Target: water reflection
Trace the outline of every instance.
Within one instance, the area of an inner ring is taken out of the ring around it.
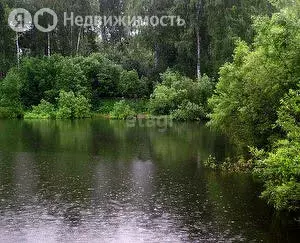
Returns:
[[[261,189],[253,183],[250,176],[224,175],[202,169],[200,162],[212,154],[221,159],[230,154],[230,147],[222,137],[209,131],[203,126],[191,123],[177,124],[163,132],[155,127],[128,127],[125,122],[94,120],[78,121],[0,121],[0,242],[192,242],[234,242],[239,241],[252,242],[296,242],[296,230],[292,231],[273,225],[272,212],[257,196]]]

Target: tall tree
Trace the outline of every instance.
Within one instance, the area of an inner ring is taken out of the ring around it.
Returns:
[[[102,17],[116,17],[123,16],[124,14],[124,0],[99,0],[99,12]],[[101,36],[103,41],[105,42],[109,42],[113,43],[120,42],[126,33],[125,34],[125,30],[124,26],[116,25],[108,25],[106,26],[101,26]]]
[[[10,12],[10,9],[6,1],[0,0],[0,37],[1,35],[0,42],[0,79],[5,76],[6,73],[10,67],[11,67],[18,62],[16,62],[17,58],[16,55],[15,38],[15,34],[10,28],[7,21],[9,12]]]

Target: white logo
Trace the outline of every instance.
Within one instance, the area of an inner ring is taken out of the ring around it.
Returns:
[[[35,27],[40,31],[45,33],[53,31],[56,27],[58,22],[58,18],[56,13],[52,10],[48,8],[45,8],[41,9],[35,13],[34,20]],[[48,26],[49,27],[45,28],[39,24],[39,18],[40,16],[44,16],[44,14],[48,14],[52,16],[52,19],[53,21],[51,26],[48,22]]]
[[[19,32],[24,32],[30,30],[32,26],[32,18],[31,14],[25,9],[19,8],[18,9],[14,9],[10,14],[8,18],[8,23],[9,25],[14,31]]]
[[[25,9],[19,8],[18,9],[14,9],[10,14],[8,19],[8,23],[11,28],[12,29],[17,32],[25,32],[29,30],[33,27],[33,24],[39,31],[47,33],[53,31],[56,27],[58,22],[58,18],[56,13],[52,10],[48,8],[43,8],[36,12],[32,22],[32,18],[31,14]],[[50,25],[48,22],[48,27],[45,28],[44,26],[40,25],[39,21],[39,17],[43,17],[45,14],[50,15],[51,23]]]

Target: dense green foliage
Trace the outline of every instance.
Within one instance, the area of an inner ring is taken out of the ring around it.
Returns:
[[[132,98],[137,97],[141,97],[144,95],[146,95],[147,85],[144,81],[146,80],[140,80],[137,72],[135,71],[123,71],[121,74],[119,85],[119,91],[122,95],[123,97]]]
[[[65,58],[55,55],[55,56],[40,58],[27,58],[23,60],[19,70],[14,70],[19,77],[20,81],[20,99],[25,108],[29,108],[33,105],[38,105],[42,98],[49,102],[54,103],[59,94],[60,90],[70,91],[84,93],[86,88],[86,78],[80,66],[73,62],[72,58]]]
[[[291,88],[295,88],[300,76],[300,71],[299,67],[300,63],[300,30],[299,13],[293,11],[283,10],[280,13],[274,14],[272,18],[258,18],[255,23],[256,28],[258,33],[252,50],[243,42],[239,42],[234,55],[234,62],[225,64],[221,69],[220,74],[220,79],[217,85],[216,93],[210,101],[213,112],[210,116],[211,120],[210,124],[215,127],[219,128],[226,133],[231,135],[234,134],[235,139],[248,145],[260,146],[265,145],[268,140],[274,135],[278,134],[278,129],[273,126],[277,119],[276,112],[280,106],[280,101]]]
[[[16,75],[15,69],[12,69],[8,74],[4,80],[0,81],[0,117],[3,118],[14,118],[21,117],[23,113],[22,104],[21,106],[20,97],[20,80],[18,75]]]
[[[22,109],[29,110],[34,107],[32,115],[39,114],[40,103],[43,100],[50,103],[59,108],[57,117],[72,118],[79,118],[86,117],[85,111],[78,107],[78,103],[87,104],[89,109],[98,110],[101,104],[101,100],[108,97],[113,98],[117,97],[140,98],[146,96],[146,85],[138,76],[136,71],[127,71],[122,68],[100,54],[94,54],[87,57],[77,57],[73,58],[54,55],[50,57],[36,58],[26,58],[22,60],[20,67],[11,69],[5,78],[0,81],[0,106],[3,112],[2,116],[9,117],[17,117]],[[65,103],[63,104],[63,97],[61,91],[69,92],[69,96],[65,98]],[[7,115],[7,109],[11,111],[16,111],[18,114]],[[46,117],[41,113],[41,117]],[[91,102],[92,107],[88,104]]]
[[[220,77],[215,94],[209,101],[213,111],[210,116],[210,125],[221,130],[226,133],[237,142],[243,146],[255,146],[266,150],[251,149],[257,161],[255,172],[265,183],[265,190],[262,195],[265,198],[279,210],[286,209],[299,209],[300,197],[300,189],[299,185],[300,175],[300,143],[300,131],[299,127],[300,117],[299,91],[300,69],[300,6],[295,4],[290,7],[285,8],[270,18],[264,17],[257,18],[255,25],[257,33],[253,47],[249,47],[245,42],[239,42],[235,50],[234,61],[226,64],[221,68]]]
[[[52,119],[56,117],[56,114],[54,105],[44,100],[41,100],[41,102],[39,105],[35,106],[32,107],[32,111],[25,113],[24,118],[25,119]]]
[[[90,92],[90,97],[91,95],[93,105],[97,105],[97,99],[105,97],[113,97],[118,95],[118,85],[122,69],[121,67],[115,64],[107,58],[100,54],[93,54],[88,57],[79,57],[75,58],[74,62],[81,68],[84,74],[87,79],[88,85],[88,89]]]
[[[186,22],[186,27],[164,27],[160,26],[139,28],[139,35],[133,38],[125,31],[121,32],[123,36],[133,47],[136,46],[134,42],[138,39],[138,47],[142,46],[152,51],[154,64],[152,67],[152,73],[157,74],[165,71],[168,66],[181,72],[188,77],[195,77],[197,73],[197,65],[200,64],[200,73],[206,73],[210,76],[216,77],[220,66],[226,61],[231,60],[231,55],[234,48],[234,42],[239,36],[249,43],[253,40],[254,32],[251,26],[253,16],[269,14],[274,10],[267,0],[245,0],[241,1],[231,0],[130,0],[123,1],[119,0],[116,2],[124,2],[124,14],[148,16],[154,15],[159,16],[167,15],[182,16]],[[123,43],[120,39],[114,39],[114,42]],[[113,29],[110,31],[121,33]],[[198,50],[200,54],[198,57]]]
[[[0,78],[1,80],[4,75],[8,71],[10,67],[12,67],[15,62],[16,64],[15,50],[14,41],[13,41],[15,38],[15,34],[9,27],[6,23],[10,10],[6,2],[0,0],[0,37],[1,35],[0,44]]]
[[[75,95],[71,90],[70,92],[60,91],[58,101],[57,108],[52,104],[42,99],[40,104],[32,107],[32,111],[25,113],[24,118],[27,119],[78,119],[87,118],[91,117],[91,109],[90,111],[91,106],[88,99],[81,95]]]
[[[99,101],[99,105],[97,110],[95,112],[103,115],[108,115],[113,109],[115,104],[120,101],[124,99],[116,98],[114,99],[102,99]],[[143,114],[148,113],[148,99],[126,99],[126,103],[135,111],[139,114]]]
[[[19,45],[23,55],[38,56],[57,54],[68,56],[82,55],[86,56],[100,49],[104,53],[127,70],[137,69],[139,76],[146,76],[154,82],[157,77],[169,67],[176,69],[185,75],[194,78],[197,73],[197,63],[201,65],[201,72],[216,77],[220,66],[226,61],[230,61],[236,38],[241,37],[248,43],[252,41],[254,32],[251,26],[252,21],[251,16],[270,14],[274,9],[267,0],[245,0],[241,1],[231,0],[118,0],[111,1],[103,0],[74,0],[56,1],[42,0],[36,1],[14,0],[0,0],[0,29],[1,37],[0,46],[0,72],[6,73],[10,67],[17,63],[15,43],[16,35],[6,24],[9,8],[24,8],[33,13],[44,7],[49,7],[57,13],[59,19],[57,29],[49,34],[40,32],[35,28],[19,35]],[[186,26],[141,26],[137,27],[115,26],[64,26],[63,15],[67,11],[69,17],[73,11],[74,16],[80,15],[85,16],[89,15],[112,16],[158,16],[169,15],[180,16],[186,20]],[[40,21],[43,26],[47,26],[51,20],[44,16]],[[198,49],[201,53],[198,58]]]
[[[115,104],[112,111],[110,113],[110,118],[113,119],[123,120],[127,119],[131,119],[135,117],[136,115],[136,113],[135,112],[125,100],[122,100],[116,103]]]
[[[202,119],[205,119],[206,114],[202,106],[191,102],[187,100],[186,100],[180,105],[179,105],[178,109],[174,110],[171,114],[172,119],[184,121],[190,121]]]
[[[254,155],[258,158],[257,167],[254,173],[259,177],[265,181],[266,188],[262,196],[267,199],[270,203],[274,204],[277,209],[291,209],[295,210],[300,208],[300,152],[299,154],[300,146],[300,88],[296,91],[290,91],[289,95],[285,97],[279,110],[279,116],[278,125],[286,132],[287,136],[285,139],[277,141],[273,149],[270,153],[266,153],[263,151],[254,151]]]
[[[61,91],[59,95],[58,104],[58,108],[57,113],[56,115],[58,119],[71,119],[86,118],[91,117],[91,113],[90,110],[91,106],[88,99],[82,95],[76,95],[71,91],[69,92]]]
[[[199,80],[194,81],[186,77],[182,76],[177,72],[173,72],[169,70],[161,75],[162,83],[157,85],[151,97],[149,104],[149,108],[151,112],[156,115],[172,115],[173,119],[184,120],[193,120],[204,119],[208,111],[207,100],[211,95],[213,91],[214,86],[213,81],[206,76],[204,76]]]

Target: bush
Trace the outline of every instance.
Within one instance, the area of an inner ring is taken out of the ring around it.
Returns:
[[[253,150],[253,153],[257,160],[257,166],[256,164],[255,174],[265,182],[265,190],[262,194],[263,198],[267,199],[269,203],[274,205],[276,209],[281,210],[285,209],[292,210],[300,210],[300,155],[299,151],[300,145],[300,90],[296,91],[290,91],[289,95],[281,102],[282,105],[278,113],[279,118],[277,124],[285,131],[287,135],[286,139],[278,141],[271,152],[267,153],[263,151]]]
[[[180,93],[174,88],[170,88],[164,85],[158,85],[155,89],[153,94],[151,96],[149,103],[149,109],[152,114],[157,115],[169,115],[172,111],[176,109],[181,102],[181,100],[180,96],[185,97],[185,93],[181,92]]]
[[[136,116],[136,112],[127,104],[125,100],[123,100],[116,103],[115,104],[112,111],[110,113],[110,118],[112,119],[116,119],[121,120],[130,119]]]
[[[71,91],[89,96],[87,89],[88,85],[84,74],[80,66],[75,63],[73,58],[62,57],[58,55],[54,55],[50,57],[34,58],[24,58],[21,63],[20,67],[17,71],[20,81],[20,89],[19,96],[22,103],[25,108],[30,108],[39,104],[42,99],[43,99],[53,104],[56,102],[56,99],[59,95],[60,90]]]
[[[7,119],[22,118],[23,116],[23,110],[21,108],[15,107],[17,108],[11,107],[0,107],[0,119]]]
[[[206,114],[204,108],[199,105],[192,103],[191,102],[186,100],[180,105],[178,109],[172,112],[171,115],[172,119],[177,120],[183,121],[202,120],[206,118]]]
[[[56,116],[55,108],[54,105],[44,100],[41,100],[41,102],[38,106],[34,106],[32,107],[32,111],[30,112],[25,113],[24,118],[25,119],[54,119]]]
[[[91,96],[90,84],[87,79],[87,78],[84,73],[84,72],[79,64],[76,64],[73,58],[64,58],[59,64],[59,71],[56,75],[55,85],[54,89],[57,93],[57,98],[60,91],[63,90],[67,92],[71,91],[77,94],[80,94],[85,96],[86,97],[90,98]]]
[[[127,102],[134,111],[136,111],[136,113],[147,113],[148,111],[148,104],[149,100],[147,99],[128,99]]]
[[[146,99],[126,99],[126,103],[137,113],[147,113],[148,109],[148,100]],[[108,114],[113,110],[115,103],[120,101],[120,99],[101,99],[99,102],[99,106],[96,112],[102,114]]]
[[[25,108],[30,108],[34,105],[38,105],[43,98],[49,102],[53,102],[58,95],[59,91],[55,92],[55,87],[57,80],[57,74],[60,73],[60,65],[63,59],[59,56],[55,55],[49,58],[48,57],[38,58],[25,58],[23,59],[18,72],[21,82],[20,94],[20,98]]]
[[[91,117],[91,106],[88,100],[84,96],[80,95],[76,95],[71,91],[69,92],[61,91],[59,95],[58,104],[57,118],[60,119],[72,119],[83,118],[87,118]]]
[[[194,82],[189,92],[189,96],[191,101],[202,106],[206,114],[208,114],[210,111],[208,104],[208,99],[212,97],[214,91],[215,85],[215,84],[214,80],[210,78],[206,75],[203,75],[195,84]]]
[[[117,65],[99,53],[93,54],[88,57],[64,57],[57,55],[52,55],[51,57],[33,58],[23,58],[19,68],[12,68],[7,75],[5,79],[0,80],[0,107],[21,107],[25,109],[30,109],[34,106],[38,106],[42,99],[57,106],[59,95],[61,90],[81,95],[90,100],[94,111],[99,107],[99,101],[104,98],[117,98],[121,95],[128,98],[139,97],[144,97],[147,93],[148,88],[147,86],[149,81],[145,78],[140,79],[136,71],[125,71],[121,66]],[[60,110],[62,117],[68,117],[72,116],[67,106]],[[83,117],[79,115],[85,112],[81,108],[75,116]],[[122,73],[122,81],[119,80]]]
[[[265,185],[265,189],[261,196],[264,198],[278,210],[288,209],[289,210],[300,210],[300,156],[299,152],[300,142],[284,140],[279,142],[272,152],[268,153],[264,153],[260,150],[252,153],[257,156],[257,161],[256,168],[254,172],[255,175],[264,181]]]
[[[142,97],[146,94],[146,83],[144,83],[140,80],[137,72],[135,71],[123,71],[121,74],[119,85],[119,92],[122,96],[127,98]]]
[[[2,80],[0,80],[0,106],[5,107],[13,107],[11,108],[21,107],[20,94],[20,90],[22,85],[21,83],[21,79],[17,69],[13,68],[9,72],[6,77]]]
[[[86,98],[82,95],[77,95],[77,98],[76,96],[73,106],[74,104],[73,110],[74,108],[74,116],[73,118],[81,119],[83,118],[87,118],[91,117],[91,106],[88,99]]]
[[[96,110],[97,113],[104,114],[108,114],[112,111],[114,106],[117,101],[120,101],[116,99],[102,99],[98,101],[98,106]]]
[[[91,92],[91,101],[93,106],[97,106],[100,98],[116,97],[119,95],[118,90],[118,86],[120,78],[120,75],[122,71],[122,67],[115,64],[107,58],[102,55],[98,53],[94,53],[88,57],[83,57],[75,58],[74,62],[82,69],[85,76],[89,85],[88,85]]]
[[[191,120],[200,119],[204,119],[209,110],[207,103],[208,98],[212,96],[214,84],[212,80],[205,75],[199,80],[195,81],[183,76],[182,77],[179,73],[168,70],[161,75],[162,80],[162,84],[157,85],[150,99],[149,106],[149,111],[155,115],[168,115],[172,114],[174,118],[182,120],[193,119]],[[191,114],[195,111],[195,115]]]
[[[20,99],[20,90],[21,84],[20,77],[19,77],[17,69],[11,69],[7,75],[3,80],[0,80],[0,118],[20,118],[23,116],[23,112],[22,105]]]

